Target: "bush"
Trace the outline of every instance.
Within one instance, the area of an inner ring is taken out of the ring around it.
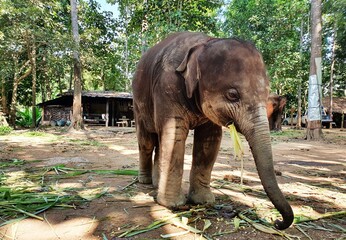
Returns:
[[[25,107],[23,108],[18,110],[17,112],[16,125],[23,127],[30,127],[32,124],[33,119],[32,118],[32,108],[30,107]],[[40,109],[36,108],[36,118],[37,120],[35,125],[37,125],[41,117],[41,113]]]
[[[12,132],[13,129],[9,126],[0,126],[0,135],[6,135]]]

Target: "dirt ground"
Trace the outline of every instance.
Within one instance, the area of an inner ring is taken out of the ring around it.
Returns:
[[[244,187],[239,186],[240,172],[240,160],[234,160],[230,134],[225,130],[220,152],[213,171],[212,184],[217,202],[212,206],[188,206],[178,211],[172,211],[155,203],[155,190],[151,186],[137,183],[134,176],[103,175],[92,172],[56,181],[55,185],[62,186],[93,188],[107,188],[107,194],[90,202],[78,205],[74,208],[62,209],[52,208],[40,214],[44,221],[32,218],[27,218],[19,222],[0,227],[0,239],[36,240],[71,239],[91,240],[96,239],[120,239],[122,233],[132,229],[141,229],[160,219],[170,217],[175,213],[188,212],[182,220],[187,219],[191,227],[203,231],[204,238],[211,239],[298,239],[346,239],[346,218],[344,213],[341,218],[323,218],[325,213],[346,211],[346,132],[339,129],[323,129],[324,140],[311,142],[304,140],[305,130],[294,130],[285,127],[282,133],[272,133],[272,143],[276,173],[280,187],[293,208],[296,216],[321,217],[322,219],[293,225],[285,231],[286,236],[280,236],[259,231],[239,217],[238,213],[242,212],[247,216],[266,220],[270,223],[279,216],[266,196],[259,180],[252,156],[246,141],[242,138],[245,151],[244,160]],[[13,159],[25,160],[24,170],[63,164],[67,167],[81,169],[100,169],[104,170],[117,169],[138,169],[138,152],[135,132],[134,128],[114,128],[90,127],[84,132],[67,133],[65,129],[56,127],[38,130],[44,134],[28,134],[28,130],[23,130],[4,136],[0,136],[0,161],[7,161]],[[159,239],[165,237],[173,239],[203,239],[200,235],[171,223],[129,238],[138,239]],[[183,188],[186,193],[188,189],[188,177],[191,159],[193,132],[190,132],[186,147]],[[180,234],[180,236],[167,235],[172,233]],[[4,221],[0,214],[0,224]]]

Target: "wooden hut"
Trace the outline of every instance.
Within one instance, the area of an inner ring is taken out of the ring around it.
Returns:
[[[83,120],[85,124],[112,126],[128,126],[133,125],[133,114],[132,95],[131,93],[108,91],[82,91]],[[43,109],[42,118],[42,124],[53,124],[59,122],[60,120],[71,121],[73,101],[73,92],[69,91],[64,93],[56,98],[39,104],[37,105]]]
[[[346,114],[346,97],[333,97],[332,106],[332,110],[333,120],[336,124],[337,127],[341,127],[342,119],[343,114]],[[327,110],[327,111],[329,115],[330,97],[327,96],[322,99],[322,103],[325,109]],[[344,115],[344,122],[343,127],[346,127],[346,118]]]

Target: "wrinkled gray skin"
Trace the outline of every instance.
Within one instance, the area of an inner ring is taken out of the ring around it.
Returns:
[[[157,202],[162,205],[169,207],[179,206],[185,203],[186,199],[181,189],[185,144],[189,129],[194,129],[193,159],[190,174],[190,186],[187,199],[195,204],[212,203],[215,199],[210,189],[211,172],[219,150],[222,133],[221,126],[228,126],[233,121],[238,131],[246,137],[252,151],[260,179],[269,198],[282,215],[283,221],[276,220],[275,225],[277,229],[284,229],[290,226],[293,220],[293,212],[278,186],[274,172],[272,152],[269,131],[266,108],[269,91],[269,82],[261,55],[251,44],[233,39],[215,39],[203,34],[186,32],[173,34],[147,51],[142,57],[138,65],[133,82],[134,109],[139,147],[140,161],[139,179],[141,183],[152,184],[158,187]],[[154,159],[151,157],[155,151]]]

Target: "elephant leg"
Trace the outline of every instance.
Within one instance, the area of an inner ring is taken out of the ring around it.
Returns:
[[[157,167],[157,171],[159,176],[158,183],[158,188],[157,201],[158,203],[167,207],[173,207],[185,204],[186,200],[181,188],[182,181],[185,147],[185,143],[188,133],[188,129],[184,120],[178,117],[174,117],[166,120],[161,129],[159,145],[160,146],[159,161]]]
[[[152,178],[152,183],[154,187],[158,187],[159,179],[160,179],[159,164],[159,148],[157,147],[155,147],[154,164]]]
[[[211,203],[215,201],[215,198],[213,194],[210,189],[211,172],[217,156],[220,146],[222,135],[222,128],[219,126],[211,122],[209,122],[203,125],[202,125],[195,129],[194,137],[193,154],[192,166],[190,174],[190,185],[188,199],[194,203],[200,204],[207,203]]]
[[[157,135],[153,133],[150,133],[146,131],[143,125],[140,121],[137,125],[137,134],[139,150],[139,182],[141,183],[148,184],[152,183],[152,168],[153,162],[152,157],[153,151],[158,142],[157,139]]]

